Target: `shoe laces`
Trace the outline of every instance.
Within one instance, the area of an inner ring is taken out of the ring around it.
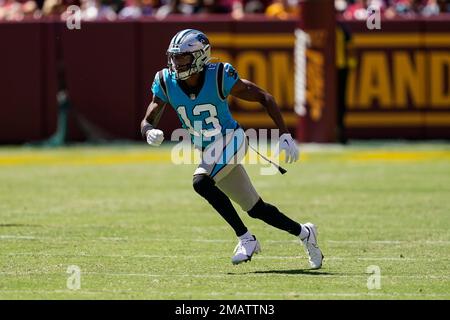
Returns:
[[[309,250],[310,246],[311,247],[318,249],[318,247],[317,243],[312,243],[314,242],[308,241],[305,237],[305,239],[301,241],[304,243],[308,250]]]
[[[255,240],[254,238],[245,238],[247,239],[239,240],[239,241],[234,250],[234,253],[245,253],[244,249],[245,249],[244,245],[252,241],[256,241]]]

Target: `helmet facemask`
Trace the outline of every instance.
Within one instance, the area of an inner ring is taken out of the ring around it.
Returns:
[[[189,35],[182,40],[175,44],[174,40],[177,36],[177,35],[173,38],[167,52],[169,73],[177,80],[185,80],[194,74],[203,71],[204,67],[211,60],[210,55],[210,48],[209,41],[203,33],[195,30],[191,30]]]
[[[194,63],[194,57],[193,53],[172,53],[168,52],[168,64],[169,72],[178,80],[185,80],[189,78],[193,74],[198,72],[195,64]]]

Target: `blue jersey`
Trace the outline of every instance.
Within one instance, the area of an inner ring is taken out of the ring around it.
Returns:
[[[179,82],[170,75],[168,69],[166,68],[156,74],[152,87],[152,93],[165,102],[170,104],[175,110],[181,122],[183,127],[189,131],[193,144],[201,148],[205,148],[218,137],[225,135],[227,130],[233,130],[237,128],[238,124],[233,118],[229,110],[227,98],[232,88],[239,78],[237,73],[231,64],[218,63],[205,65],[205,72],[203,86],[197,95],[192,94],[188,95],[180,86]]]

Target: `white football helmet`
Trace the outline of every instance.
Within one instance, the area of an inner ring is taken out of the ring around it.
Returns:
[[[209,41],[205,34],[200,31],[192,29],[186,29],[177,33],[172,39],[167,52],[169,73],[178,80],[186,80],[193,74],[201,72],[206,64],[210,63],[211,57],[211,50]],[[188,55],[192,57],[191,62],[187,65],[177,66],[174,60],[175,55]]]

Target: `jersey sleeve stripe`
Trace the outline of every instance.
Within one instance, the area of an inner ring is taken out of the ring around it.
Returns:
[[[159,80],[160,84],[164,94],[165,94],[166,98],[169,99],[169,97],[167,93],[167,90],[165,81],[163,72],[162,70],[158,72]]]
[[[217,74],[217,80],[218,92],[221,99],[224,100],[226,99],[225,95],[223,91],[223,75],[224,67],[223,63],[219,63]]]

